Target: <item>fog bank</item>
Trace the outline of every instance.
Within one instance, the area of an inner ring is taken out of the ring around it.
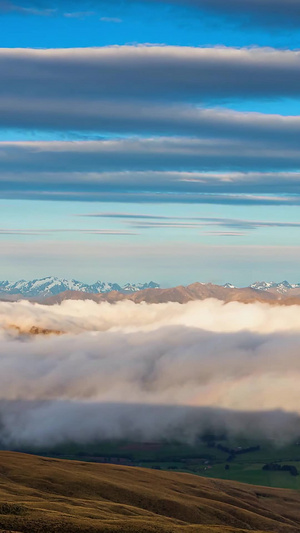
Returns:
[[[27,301],[15,302],[0,302],[0,331],[15,326],[26,332],[33,327],[37,327],[69,333],[78,333],[86,331],[122,331],[126,332],[141,331],[150,331],[169,326],[183,326],[201,329],[214,332],[235,332],[246,330],[261,333],[271,333],[279,331],[300,331],[300,306],[295,305],[280,307],[257,302],[250,304],[235,302],[226,303],[213,299],[207,299],[203,301],[194,301],[184,304],[173,302],[157,304],[136,304],[130,301],[123,301],[113,304],[105,302],[98,304],[92,301],[67,300],[58,305],[48,306],[37,304],[33,304]]]
[[[175,437],[190,440],[210,428],[235,434],[259,435],[282,441],[300,437],[300,306],[283,307],[264,304],[221,303],[215,299],[181,305],[175,303],[152,305],[123,302],[116,304],[68,301],[59,306],[48,307],[26,303],[0,303],[0,440],[8,446],[60,443],[68,440],[87,442],[92,439],[125,438],[148,441]],[[26,332],[34,327],[63,331],[64,335],[21,335],[12,325]]]

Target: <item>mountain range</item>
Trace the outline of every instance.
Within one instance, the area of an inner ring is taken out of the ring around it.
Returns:
[[[42,279],[37,279],[30,281],[20,280],[16,282],[0,281],[0,296],[11,296],[29,298],[44,298],[54,296],[67,291],[72,291],[95,294],[107,293],[113,291],[117,291],[123,293],[132,293],[147,289],[154,289],[159,287],[159,285],[153,282],[147,283],[138,283],[134,284],[128,283],[124,285],[120,285],[116,283],[109,283],[98,281],[91,285],[72,279],[73,280],[62,279],[50,276]]]
[[[226,302],[233,301],[239,301],[247,303],[257,301],[287,304],[300,303],[300,284],[291,284],[285,281],[279,283],[271,282],[257,282],[245,288],[239,288],[229,283],[222,286],[209,283],[196,283],[186,286],[180,286],[169,288],[161,288],[156,282],[142,283],[129,283],[122,285],[98,281],[91,285],[75,280],[69,280],[52,277],[29,281],[21,280],[13,283],[6,281],[0,282],[0,299],[12,301],[26,299],[51,304],[59,303],[67,299],[85,300],[89,299],[97,302],[106,301],[113,303],[124,299],[139,303],[144,301],[150,303],[161,303],[170,301],[184,303],[194,300],[203,300],[207,298],[215,298]]]

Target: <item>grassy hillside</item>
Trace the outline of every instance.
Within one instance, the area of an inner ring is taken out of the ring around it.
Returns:
[[[295,532],[300,530],[300,493],[287,490],[265,488],[225,481],[206,479],[197,476],[129,467],[78,462],[36,457],[9,452],[0,452],[0,530],[27,533],[68,533],[125,532],[132,533],[171,532],[234,533],[251,530],[258,532]]]

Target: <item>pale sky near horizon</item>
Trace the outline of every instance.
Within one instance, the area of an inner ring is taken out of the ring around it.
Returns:
[[[246,285],[261,279],[299,283],[300,241],[300,3],[292,0],[189,0],[60,0],[0,0],[0,242],[1,250],[0,279],[30,279],[51,275],[91,282],[98,279],[117,283],[156,281],[165,287],[198,281]]]

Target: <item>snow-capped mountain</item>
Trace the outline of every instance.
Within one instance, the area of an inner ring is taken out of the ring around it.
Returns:
[[[227,284],[223,285],[224,288],[234,289],[236,288],[233,284],[229,283],[225,283]]]
[[[300,288],[300,283],[298,284],[291,284],[287,281],[283,281],[279,283],[273,282],[268,282],[262,281],[264,282],[256,282],[251,285],[250,284],[250,288],[263,291],[268,291],[272,290],[283,294],[287,292],[292,289]]]
[[[293,289],[300,289],[300,283],[296,284],[291,284],[287,281],[283,281],[279,283],[262,281],[260,282],[256,282],[247,287],[248,288],[254,289],[258,291],[264,291],[282,294],[284,294]],[[229,289],[237,289],[237,287],[231,283],[227,283],[222,287]]]
[[[106,294],[115,291],[128,295],[142,291],[146,289],[155,289],[160,288],[158,284],[153,282],[145,283],[127,283],[123,285],[98,281],[93,284],[87,284],[73,279],[69,280],[55,277],[47,277],[42,279],[37,279],[30,281],[20,280],[16,282],[0,281],[0,297],[4,299],[9,299],[14,300],[22,298],[29,298],[38,299],[56,296],[67,291],[74,291],[89,294]],[[297,294],[300,290],[300,284],[291,284],[286,281],[279,283],[262,281],[254,283],[248,287],[261,293],[265,292],[282,297],[290,295],[293,289],[298,289]],[[239,289],[230,283],[226,283],[223,287],[218,287],[223,289],[225,288],[231,291],[238,291]],[[200,287],[210,287],[210,284],[200,283],[196,283]],[[211,297],[216,297],[214,293]]]
[[[127,283],[126,285],[122,286],[116,283],[109,283],[98,281],[95,283],[90,285],[76,280],[69,280],[52,277],[47,277],[42,279],[38,279],[30,281],[20,280],[16,282],[0,281],[0,295],[14,295],[29,298],[37,298],[50,296],[54,296],[66,291],[77,291],[96,294],[107,293],[112,291],[129,292],[138,292],[138,291],[150,288],[159,288],[158,284],[153,282],[141,284],[142,283],[134,284]]]

